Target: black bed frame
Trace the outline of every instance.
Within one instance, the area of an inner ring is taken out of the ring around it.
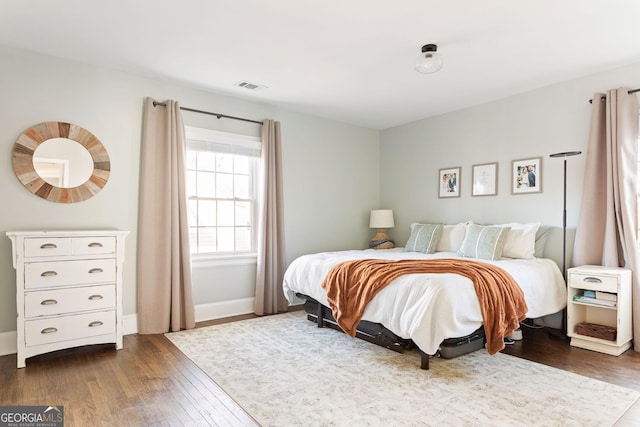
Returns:
[[[414,344],[412,340],[402,338],[390,331],[381,324],[362,320],[358,325],[356,331],[356,337],[364,340],[400,353],[412,348],[417,348],[421,356],[421,369],[429,370],[429,360],[430,356],[422,351]],[[307,314],[307,319],[317,324],[319,328],[328,327],[343,332],[333,316],[331,309],[323,305],[311,297],[301,294],[297,294],[297,296],[306,300],[304,304],[304,309]]]

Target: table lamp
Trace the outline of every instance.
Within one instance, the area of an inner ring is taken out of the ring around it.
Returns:
[[[386,229],[395,227],[392,209],[385,209],[383,210],[372,210],[370,216],[370,228],[376,229],[376,233],[369,243],[369,247],[375,249],[390,249],[395,247],[394,241],[389,238]]]

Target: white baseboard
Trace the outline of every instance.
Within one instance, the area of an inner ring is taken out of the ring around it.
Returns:
[[[0,333],[0,356],[4,355],[15,354],[17,351],[17,346],[16,342],[17,338],[17,331],[10,331],[8,332],[4,332]]]
[[[254,305],[255,297],[241,299],[221,302],[197,305],[195,307],[195,321],[199,322],[216,319],[238,315],[246,314],[254,312]]]
[[[251,313],[254,313],[254,303],[255,297],[205,304],[196,305],[194,309],[195,321],[198,322]],[[137,323],[137,314],[123,315],[123,335],[134,334],[138,332]]]
[[[134,334],[138,332],[137,319],[137,314],[135,313],[133,314],[123,315],[123,328],[122,326],[123,335],[127,335]]]
[[[254,312],[254,297],[214,303],[195,305],[195,320],[198,322],[250,313]],[[0,356],[17,353],[16,339],[17,341],[17,331],[9,331],[7,332],[0,332]],[[123,335],[134,334],[138,332],[137,321],[137,314],[123,315]]]

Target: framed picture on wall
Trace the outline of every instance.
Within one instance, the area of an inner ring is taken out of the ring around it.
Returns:
[[[498,163],[494,161],[494,163],[481,164],[472,166],[472,196],[492,196],[498,194],[497,185]]]
[[[535,158],[521,159],[512,161],[512,194],[519,194],[540,193],[542,190],[542,171],[541,167],[542,159],[541,157],[533,157]]]
[[[450,168],[440,169],[438,178],[439,198],[460,197],[460,175],[461,167],[452,167]]]

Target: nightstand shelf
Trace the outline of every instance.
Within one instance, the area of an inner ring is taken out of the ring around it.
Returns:
[[[618,356],[631,347],[632,334],[631,303],[631,270],[619,268],[586,265],[568,269],[567,333],[571,338],[571,345],[612,355]],[[588,302],[574,301],[574,297],[582,295],[586,292],[602,292],[614,296],[616,301],[614,306],[602,305]],[[604,329],[615,330],[615,336],[611,340],[579,333],[576,329],[580,325],[584,328],[584,324],[600,326]]]
[[[590,307],[597,307],[603,309],[607,309],[615,311],[617,311],[617,306],[605,306],[596,304],[586,303],[576,301],[572,301],[572,303],[576,305],[580,305]]]

